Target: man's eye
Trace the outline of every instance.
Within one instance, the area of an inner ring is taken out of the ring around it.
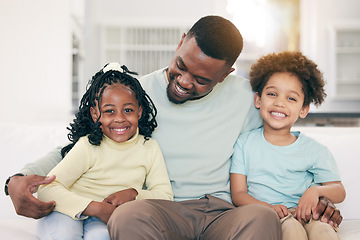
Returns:
[[[204,80],[200,79],[196,79],[196,82],[201,85],[205,85],[208,83]]]
[[[176,62],[176,65],[178,69],[182,71],[186,71],[186,69],[181,66],[180,66],[178,62]]]

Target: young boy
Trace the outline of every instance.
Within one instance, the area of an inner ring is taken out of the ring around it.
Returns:
[[[255,95],[255,107],[259,109],[263,120],[263,127],[241,134],[235,145],[232,158],[231,175],[230,179],[232,200],[235,206],[240,206],[251,204],[262,204],[275,210],[281,220],[284,240],[289,239],[338,239],[337,234],[329,224],[313,220],[308,221],[321,196],[326,197],[334,203],[341,203],[345,197],[345,191],[340,179],[335,161],[329,150],[324,146],[299,132],[291,132],[291,128],[298,118],[305,118],[309,111],[310,104],[320,105],[326,96],[324,89],[324,82],[321,72],[317,69],[317,65],[299,52],[283,52],[278,54],[273,53],[261,58],[252,66],[250,74],[250,82]]]

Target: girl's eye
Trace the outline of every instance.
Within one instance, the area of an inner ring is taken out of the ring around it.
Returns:
[[[125,109],[126,114],[127,113],[135,111],[132,109]]]
[[[108,109],[103,112],[107,113],[111,113],[115,112],[111,109]]]

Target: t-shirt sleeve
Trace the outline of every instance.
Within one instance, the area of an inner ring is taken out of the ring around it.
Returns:
[[[318,152],[317,156],[317,158],[314,165],[313,166],[309,171],[310,172],[314,175],[314,183],[321,183],[335,181],[341,181],[340,176],[338,168],[335,160],[333,156],[327,147],[323,146],[322,147]]]
[[[248,132],[241,134],[240,135],[236,142],[234,146],[234,152],[231,158],[231,162],[230,173],[236,173],[246,175],[245,163],[244,152],[244,147],[246,140],[248,136]]]

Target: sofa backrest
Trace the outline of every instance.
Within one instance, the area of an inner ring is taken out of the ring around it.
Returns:
[[[341,175],[342,182],[346,191],[346,199],[341,203],[336,205],[345,219],[360,219],[360,208],[357,206],[360,199],[360,159],[359,155],[360,145],[360,127],[344,127],[340,128],[336,127],[294,127],[294,130],[299,130],[306,135],[315,139],[329,148],[335,159]]]

